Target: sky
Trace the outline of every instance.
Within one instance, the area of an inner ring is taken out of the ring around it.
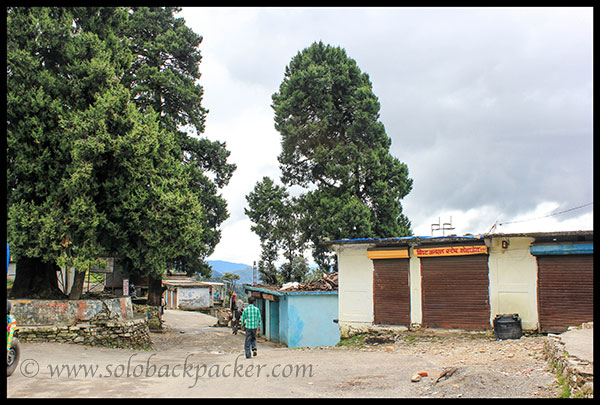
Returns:
[[[593,230],[593,41],[593,8],[479,8],[247,7],[186,7],[176,16],[184,18],[187,26],[202,37],[199,84],[204,88],[203,106],[209,110],[204,137],[224,142],[237,169],[222,195],[227,201],[230,217],[221,225],[222,239],[209,259],[251,264],[260,257],[260,242],[244,212],[246,196],[265,175],[277,181],[281,175],[277,159],[281,149],[281,135],[275,130],[271,96],[278,91],[287,65],[296,54],[318,41],[343,48],[363,72],[368,74],[381,106],[380,119],[392,141],[390,153],[407,165],[414,189],[402,200],[403,212],[410,219],[414,236],[465,234]],[[432,231],[432,224],[452,223],[448,231]]]

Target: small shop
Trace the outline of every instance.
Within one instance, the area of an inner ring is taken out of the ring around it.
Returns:
[[[536,256],[538,271],[538,309],[540,329],[543,332],[561,333],[569,327],[593,320],[594,293],[593,288],[593,244],[584,242],[556,243],[549,244],[541,241],[535,243],[530,249],[532,255]]]
[[[415,256],[420,258],[421,271],[422,307],[422,323],[423,327],[440,328],[483,330],[490,328],[489,284],[488,273],[488,262],[487,247],[483,244],[478,245],[438,246],[415,249]]]

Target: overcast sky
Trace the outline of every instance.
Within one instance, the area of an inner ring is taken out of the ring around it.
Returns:
[[[280,135],[274,128],[271,95],[279,89],[286,65],[300,51],[319,41],[342,48],[369,77],[381,105],[380,118],[392,143],[390,152],[407,165],[414,188],[402,203],[415,235],[430,236],[432,223],[451,221],[455,229],[444,234],[487,233],[497,220],[496,232],[593,230],[593,149],[592,8],[208,8],[186,8],[179,14],[194,31],[203,36],[200,84],[204,87],[203,105],[209,109],[204,136],[227,143],[231,161],[239,167],[223,192],[231,217],[222,224],[222,240],[209,259],[252,264],[260,255],[259,238],[250,231],[251,221],[244,215],[245,197],[264,175],[279,180]]]

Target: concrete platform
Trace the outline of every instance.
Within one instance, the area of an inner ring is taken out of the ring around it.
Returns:
[[[571,397],[582,398],[586,398],[593,397],[593,377],[594,373],[593,364],[593,323],[582,324],[581,327],[571,329],[561,334],[548,334],[544,347],[546,356],[553,366],[553,369],[557,369],[567,381],[571,389]]]
[[[593,365],[593,352],[594,328],[590,329],[573,329],[559,335],[561,341],[564,345],[565,350],[571,355],[581,360],[587,361]]]

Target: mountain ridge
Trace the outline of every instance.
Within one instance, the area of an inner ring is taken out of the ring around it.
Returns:
[[[236,282],[240,284],[253,283],[253,269],[251,265],[220,260],[208,260],[207,263],[212,266],[213,271],[212,278],[220,279],[225,273],[231,273],[236,274],[240,276],[240,279]]]

